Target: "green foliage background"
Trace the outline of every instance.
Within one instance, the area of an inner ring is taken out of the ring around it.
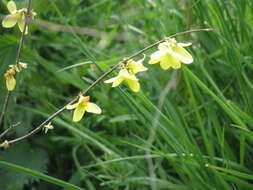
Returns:
[[[101,82],[89,95],[104,110],[102,115],[86,114],[84,119],[79,123],[72,123],[72,111],[66,111],[51,123],[56,127],[46,135],[37,135],[0,153],[0,160],[20,165],[90,190],[99,189],[168,189],[211,190],[252,189],[253,171],[252,159],[253,121],[252,117],[253,105],[252,61],[253,13],[253,1],[249,0],[122,0],[44,0],[42,1],[33,1],[33,8],[38,14],[39,19],[59,24],[69,30],[69,26],[78,26],[83,28],[85,35],[81,35],[74,32],[56,32],[55,25],[51,25],[51,30],[40,25],[29,25],[30,33],[26,38],[22,61],[29,64],[28,69],[18,76],[18,86],[12,96],[7,116],[4,123],[4,129],[13,123],[22,122],[15,131],[8,135],[8,140],[25,134],[77,95],[79,91],[87,87],[105,71],[123,58],[169,35],[190,29],[213,27],[216,31],[212,33],[200,33],[179,37],[177,41],[192,42],[193,46],[188,49],[194,57],[194,63],[176,71],[171,69],[164,72],[158,65],[147,65],[147,58],[145,64],[150,70],[139,75],[142,91],[136,94],[131,92],[124,85],[115,89]],[[27,189],[63,189],[50,183],[6,167],[0,167],[0,188],[6,190]],[[5,29],[0,27],[0,75],[2,76],[9,64],[14,63],[20,36],[18,29]],[[1,105],[6,94],[4,77],[0,78]],[[5,5],[7,1],[2,0],[0,4],[1,13],[8,14]],[[16,1],[19,7],[25,7],[28,1]],[[152,175],[156,175],[156,180],[152,179]],[[155,48],[146,53],[151,54]],[[153,159],[147,159],[148,154]]]

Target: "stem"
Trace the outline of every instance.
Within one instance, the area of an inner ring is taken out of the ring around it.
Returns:
[[[29,14],[30,13],[32,0],[29,0],[28,4],[27,13],[25,13],[25,21],[23,30],[21,36],[20,40],[17,54],[16,58],[15,65],[18,66],[20,59],[22,50],[24,43],[25,32],[27,27],[27,22],[28,18],[27,14]],[[4,118],[4,116],[7,110],[10,96],[11,95],[11,91],[8,91],[8,92],[5,99],[1,113],[0,120],[0,127],[2,123],[2,122]]]
[[[152,48],[158,45],[166,40],[167,38],[159,41],[135,53],[129,57],[125,59],[124,59],[116,64],[109,70],[102,75],[87,88],[86,89],[82,91],[82,95],[84,95],[88,93],[90,91],[100,82],[111,73],[116,69],[118,68],[118,66],[125,63],[129,60],[135,57]],[[47,124],[53,119],[56,117],[66,109],[66,106],[74,103],[79,99],[76,97],[74,99],[50,116],[37,127],[33,130],[27,134],[23,136],[13,140],[8,141],[8,145],[10,145],[19,142],[28,138],[39,132],[43,127],[43,126]],[[168,37],[169,38],[177,37],[178,36],[196,32],[206,32],[213,31],[213,29],[212,28],[208,28],[206,29],[202,29],[190,30],[182,32],[172,35]]]
[[[25,32],[27,28],[28,24],[28,15],[29,15],[31,10],[31,6],[32,0],[29,0],[28,5],[27,12],[25,12],[25,21],[23,30],[21,36],[19,44],[18,51],[15,64],[16,64],[17,67],[20,60],[22,50],[24,43]]]
[[[0,127],[2,123],[3,122],[4,116],[7,110],[8,105],[11,94],[11,90],[10,92],[9,90],[5,98],[2,110],[0,118]]]
[[[8,132],[12,130],[20,124],[20,122],[17,123],[12,125],[3,132],[0,134],[0,139],[5,136]]]

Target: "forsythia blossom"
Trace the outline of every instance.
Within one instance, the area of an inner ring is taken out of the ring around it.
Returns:
[[[90,98],[91,97],[87,96],[79,95],[79,99],[78,102],[67,106],[66,109],[75,109],[74,112],[73,117],[73,121],[76,122],[80,121],[82,118],[85,112],[86,111],[91,113],[100,114],[102,113],[102,110],[94,103],[89,102]]]
[[[129,69],[130,73],[135,74],[140,73],[138,72],[143,72],[148,70],[148,68],[144,67],[145,66],[141,63],[144,61],[145,57],[145,56],[144,54],[144,58],[138,61],[135,61],[131,59],[128,61],[127,62],[127,66]]]
[[[4,75],[5,79],[6,77],[6,86],[8,91],[10,91],[14,90],[14,89],[16,85],[16,78],[15,80],[16,70],[12,68],[8,70],[7,70],[5,74]]]
[[[10,1],[7,3],[7,7],[10,13],[10,14],[5,17],[2,22],[2,26],[6,28],[10,28],[14,26],[18,23],[18,26],[21,32],[23,32],[25,24],[25,15],[28,9],[24,8],[17,10],[17,9],[16,5],[14,1]],[[35,15],[36,17],[36,13],[32,11],[31,10],[31,15],[33,19],[34,17]],[[26,34],[28,34],[28,27],[26,27],[25,35]]]
[[[138,61],[135,61],[131,59],[127,61],[126,66],[122,66],[122,67],[118,75],[117,76],[103,82],[108,83],[113,83],[111,87],[115,87],[119,85],[124,81],[126,82],[132,91],[137,92],[140,90],[140,86],[138,78],[134,75],[137,74],[139,72],[143,72],[149,69],[145,68],[142,63],[145,58],[145,55],[144,58]]]
[[[140,85],[138,79],[134,74],[130,74],[126,68],[122,68],[117,76],[103,82],[108,83],[113,83],[112,86],[113,87],[115,87],[119,85],[124,81],[126,81],[126,82],[132,91],[137,92],[140,90]]]
[[[9,65],[10,69],[5,72],[4,77],[6,78],[6,82],[7,90],[10,91],[14,90],[16,85],[16,81],[15,77],[16,73],[21,71],[23,69],[27,68],[27,64],[25,63],[20,62],[16,65]]]
[[[190,53],[183,48],[191,45],[191,43],[177,43],[177,42],[174,38],[168,39],[164,42],[159,44],[158,49],[160,49],[152,54],[151,53],[149,64],[155,64],[160,62],[160,65],[162,69],[166,70],[171,67],[175,69],[177,69],[181,67],[181,62],[185,64],[189,64],[193,62],[193,59]]]

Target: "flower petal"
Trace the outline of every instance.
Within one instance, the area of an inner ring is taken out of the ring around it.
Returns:
[[[23,32],[25,24],[25,18],[24,20],[23,18],[19,20],[18,23],[19,28],[21,32]],[[28,26],[26,26],[25,35],[29,34],[28,33]]]
[[[77,122],[81,120],[85,112],[85,106],[77,106],[75,110],[74,109],[73,120],[75,122]]]
[[[122,76],[122,77],[127,80],[129,80],[138,81],[137,77],[133,74],[131,74],[127,73]]]
[[[140,85],[137,79],[137,81],[135,80],[126,80],[127,83],[132,91],[137,92],[140,90]]]
[[[115,87],[119,85],[123,82],[124,78],[122,77],[117,77],[115,81],[113,82],[112,87]]]
[[[160,62],[160,65],[163,70],[166,70],[170,68],[171,67],[171,63],[169,62],[172,60],[170,60],[172,56],[168,54],[165,56],[164,57]]]
[[[16,6],[15,2],[14,1],[10,1],[7,3],[7,7],[10,12],[11,13],[15,13],[17,9]]]
[[[179,59],[175,57],[170,55],[169,57],[169,61],[172,68],[177,69],[181,68],[181,63]]]
[[[134,74],[141,72],[147,71],[149,69],[147,68],[141,63],[136,63],[135,68],[133,70]]]
[[[99,106],[98,107],[95,103],[91,103],[89,102],[86,107],[85,110],[88,112],[97,114],[101,114],[102,112],[102,111]]]
[[[148,63],[151,64],[155,64],[161,61],[162,57],[167,54],[165,53],[167,52],[160,50],[157,51],[152,54],[151,53],[150,60]]]
[[[192,45],[192,43],[188,42],[190,43],[178,43],[176,44],[182,47],[187,47]]]
[[[146,56],[145,53],[143,59],[137,61],[131,60],[130,59],[127,63],[127,65],[130,71],[130,73],[136,74],[140,72],[143,72],[149,69],[145,67],[142,62],[143,62]]]
[[[186,64],[189,64],[193,62],[193,59],[190,53],[184,49],[184,48],[177,45],[178,46],[173,47],[172,49],[168,49],[167,52],[173,56],[177,57],[180,61]]]
[[[16,85],[16,81],[15,77],[8,77],[6,80],[6,84],[8,91],[13,91]]]
[[[116,80],[117,80],[118,77],[114,77],[110,79],[109,79],[103,82],[106,83],[112,83]]]
[[[16,15],[8,15],[3,19],[2,24],[2,26],[6,28],[10,28],[14,26],[17,22],[18,18]]]
[[[113,87],[115,87],[119,85],[124,79],[125,78],[119,76],[119,75],[117,76],[112,78],[105,81],[103,82],[106,83],[113,83],[112,86]]]
[[[69,109],[74,109],[80,104],[78,103],[74,103],[76,104],[68,105],[67,104],[66,109],[71,110]]]

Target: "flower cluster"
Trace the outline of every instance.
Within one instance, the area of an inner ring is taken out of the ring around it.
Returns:
[[[140,88],[139,80],[136,76],[137,73],[146,71],[149,70],[145,67],[144,67],[142,62],[144,61],[145,57],[144,55],[144,58],[138,61],[135,61],[131,59],[127,61],[126,65],[122,64],[121,67],[119,74],[117,76],[103,82],[108,83],[112,83],[112,87],[115,87],[119,85],[123,82],[125,81],[128,85],[132,91],[137,92],[141,89]]]
[[[16,5],[14,1],[10,1],[7,3],[7,7],[10,13],[10,14],[5,17],[2,22],[2,26],[6,28],[10,28],[15,26],[17,23],[21,32],[23,32],[25,24],[25,14],[27,14],[27,10],[28,9],[24,8],[17,10],[17,9]],[[34,18],[36,15],[36,13],[32,11],[29,13],[32,18]],[[28,27],[26,27],[25,34],[28,34]]]
[[[149,64],[155,64],[160,62],[160,65],[162,69],[166,70],[172,67],[173,69],[177,69],[181,67],[181,63],[188,64],[192,63],[193,59],[190,53],[186,50],[183,48],[191,45],[191,43],[177,43],[177,41],[173,38],[169,38],[164,41],[158,45],[158,51],[154,52],[150,57]],[[108,83],[112,83],[112,87],[115,87],[119,85],[124,81],[126,82],[132,91],[137,92],[140,90],[140,86],[139,81],[136,75],[139,72],[147,71],[148,70],[145,66],[144,68],[142,61],[143,62],[145,58],[145,55],[144,58],[136,62],[137,61],[131,60],[131,59],[127,61],[125,65],[121,65],[121,68],[119,73],[117,76],[103,82]]]
[[[193,59],[190,53],[183,48],[191,45],[191,43],[179,43],[173,38],[168,38],[158,45],[158,50],[150,56],[149,64],[153,64],[160,63],[161,68],[165,70],[171,68],[176,69],[180,68],[182,63],[189,64],[193,62]],[[145,72],[149,69],[142,64],[145,59],[145,54],[143,59],[136,61],[132,59],[127,59],[122,61],[120,65],[120,70],[118,75],[108,80],[104,81],[106,83],[112,83],[112,87],[116,87],[125,82],[133,92],[140,92],[140,85],[139,80],[136,75],[141,72]],[[23,32],[26,20],[26,16],[30,16],[32,19],[37,14],[33,11],[29,11],[25,8],[19,9],[18,11],[14,1],[10,1],[6,4],[10,14],[5,17],[2,22],[3,27],[10,28],[17,24],[21,32]],[[66,106],[66,109],[74,109],[73,117],[73,121],[76,122],[80,121],[83,117],[85,112],[88,112],[97,114],[101,114],[102,111],[96,104],[89,102],[90,98],[91,97],[87,96],[79,95],[78,101],[71,105]],[[19,72],[24,68],[26,68],[26,64],[22,63],[19,63],[15,65],[10,65],[10,69],[5,72],[4,76],[6,79],[6,84],[8,91],[13,91],[16,85],[16,81],[15,77],[17,72]],[[50,123],[42,127],[46,134],[48,130],[53,129],[53,127]],[[29,33],[28,32],[28,28],[26,26],[25,34]]]

